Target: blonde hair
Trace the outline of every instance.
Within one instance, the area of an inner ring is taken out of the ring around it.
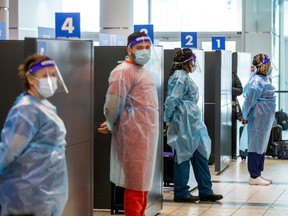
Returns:
[[[252,64],[256,67],[257,71],[258,72],[262,74],[266,75],[268,71],[271,66],[271,62],[268,55],[264,54],[258,54],[253,57],[253,59]]]

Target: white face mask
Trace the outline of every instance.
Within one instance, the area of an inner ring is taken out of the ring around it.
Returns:
[[[45,98],[48,98],[54,95],[54,94],[57,89],[57,79],[56,77],[52,77],[50,78],[44,78],[38,79],[39,83],[39,87],[37,87],[37,90],[40,95]],[[50,82],[51,79],[51,84]]]
[[[142,49],[144,50],[140,50],[136,52],[135,53],[134,61],[139,64],[142,65],[146,64],[150,59],[151,54],[151,50],[150,50]]]

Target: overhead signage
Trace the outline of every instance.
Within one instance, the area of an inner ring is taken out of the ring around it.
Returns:
[[[181,32],[181,48],[197,48],[197,32]]]
[[[134,25],[134,32],[138,31],[143,32],[145,32],[150,38],[152,43],[154,44],[154,30],[153,25],[149,24],[145,25]]]
[[[212,50],[225,50],[225,37],[212,37]]]
[[[6,23],[4,22],[0,22],[0,39],[2,40],[6,40]]]
[[[80,24],[80,13],[55,13],[56,38],[79,38],[81,37]]]

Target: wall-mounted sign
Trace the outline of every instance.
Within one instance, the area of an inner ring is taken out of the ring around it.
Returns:
[[[5,40],[6,38],[6,23],[4,22],[0,22],[0,38],[1,40]]]
[[[225,37],[212,37],[212,50],[225,50]]]
[[[81,37],[80,24],[80,13],[55,13],[55,18],[56,34],[56,38],[79,38]]]
[[[197,32],[181,32],[181,48],[197,48]]]
[[[153,25],[149,24],[145,25],[134,25],[134,32],[138,31],[142,31],[140,32],[144,31],[150,38],[152,43],[154,44],[154,30]]]

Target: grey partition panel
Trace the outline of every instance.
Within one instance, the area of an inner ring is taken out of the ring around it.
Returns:
[[[22,81],[18,75],[18,65],[24,62],[24,41],[2,40],[4,41],[0,41],[0,73],[1,77],[0,82],[0,122],[0,130],[2,129],[8,112],[17,96],[24,90],[23,86]]]
[[[67,143],[66,153],[68,169],[69,193],[68,202],[64,212],[63,216],[93,215],[93,128],[93,94],[94,54],[92,41],[61,40],[49,39],[41,39],[25,38],[25,54],[28,55],[37,52],[39,45],[44,46],[46,54],[56,62],[69,91],[69,94],[63,93],[56,93],[50,100],[57,108],[57,112],[64,122],[67,130],[67,135],[66,139]]]
[[[95,72],[94,76],[95,84],[94,88],[95,94],[94,121],[95,129],[98,128],[105,119],[103,112],[103,108],[105,100],[105,96],[108,86],[108,79],[111,71],[120,63],[124,60],[127,53],[125,47],[113,47],[109,46],[107,47],[101,46],[103,47],[94,47],[94,55],[95,59],[94,64]],[[109,179],[110,167],[110,155],[111,135],[103,135],[95,132],[94,137],[94,181],[94,209],[111,209],[111,183]],[[162,135],[159,141],[155,172],[152,189],[149,194],[146,215],[156,215],[162,208]],[[163,85],[163,75],[162,73],[157,81],[157,87],[160,104],[158,105],[162,106]],[[163,54],[161,52],[162,48],[159,48],[159,54],[162,58]],[[161,123],[160,127],[162,132],[163,125]]]
[[[211,144],[211,150],[210,163],[215,163],[215,171],[218,172],[222,171],[230,164],[232,155],[231,154],[231,119],[232,81],[232,76],[231,72],[232,68],[232,54],[228,51],[213,51],[209,52],[205,52],[205,106],[204,117],[212,143]]]
[[[103,135],[96,132],[97,128],[105,121],[105,117],[103,113],[103,108],[105,100],[105,96],[108,86],[108,80],[110,73],[115,67],[118,64],[122,62],[127,54],[125,47],[112,47],[94,47],[94,78],[95,82],[94,89],[95,94],[94,95],[95,104],[94,109],[94,123],[95,127],[94,140],[94,209],[111,209],[111,183],[109,179],[110,167],[110,155],[111,135]]]

